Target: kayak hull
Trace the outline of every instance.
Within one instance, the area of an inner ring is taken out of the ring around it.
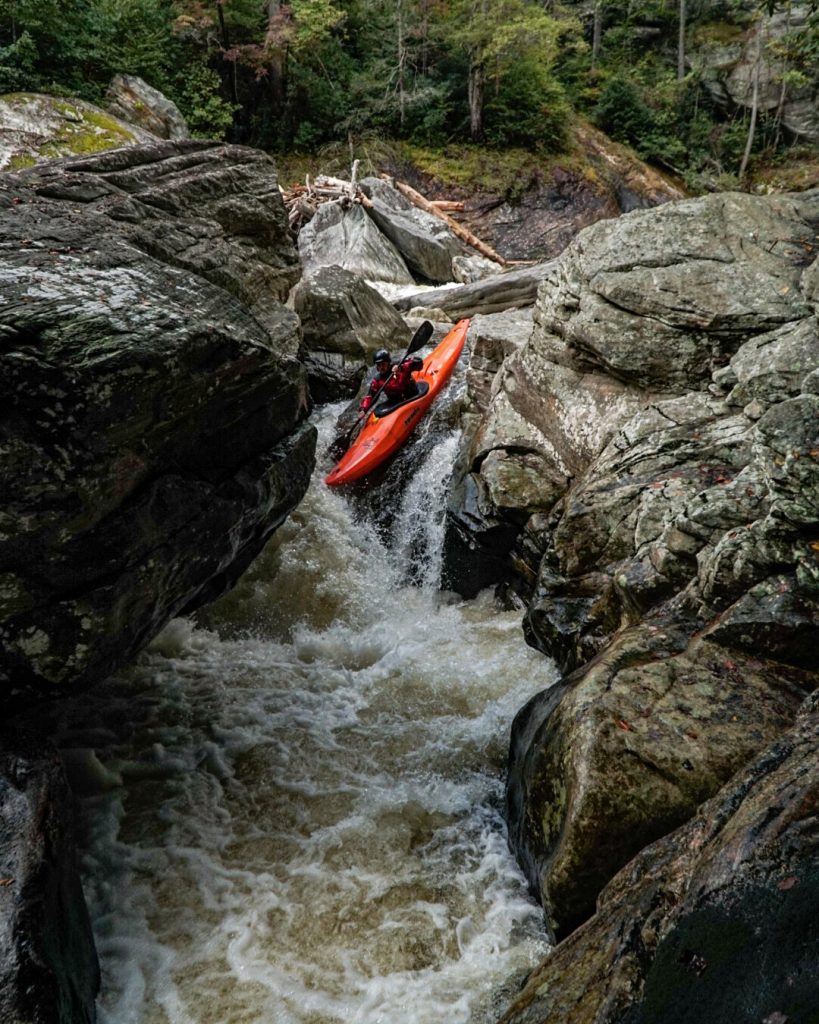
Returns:
[[[433,351],[424,360],[423,367],[412,375],[417,382],[428,384],[426,392],[403,403],[385,416],[378,416],[376,412],[371,412],[355,440],[324,481],[331,487],[353,482],[367,475],[389,458],[402,446],[418,424],[450,377],[463,349],[470,321],[465,319],[457,323]]]

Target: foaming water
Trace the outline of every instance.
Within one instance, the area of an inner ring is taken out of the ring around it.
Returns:
[[[367,522],[355,517],[345,496],[325,488],[321,466],[302,505],[236,589],[197,622],[173,622],[133,669],[65,707],[60,737],[79,783],[85,785],[85,883],[103,970],[100,1024],[283,1024],[488,1022],[498,1017],[492,994],[541,959],[546,949],[539,913],[507,848],[501,805],[510,719],[527,698],[554,680],[550,664],[523,644],[519,613],[498,612],[489,593],[467,603],[437,592],[445,485],[457,440],[446,436],[402,495],[391,550]],[[332,411],[323,416],[321,450],[331,429]]]

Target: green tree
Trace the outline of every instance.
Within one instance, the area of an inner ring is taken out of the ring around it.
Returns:
[[[470,137],[477,142],[484,137],[484,116],[488,90],[494,89],[498,93],[504,80],[513,75],[520,74],[523,67],[536,71],[537,82],[544,83],[550,78],[557,56],[557,43],[562,27],[541,5],[522,0],[451,0],[444,26],[450,44],[460,51],[466,62]]]

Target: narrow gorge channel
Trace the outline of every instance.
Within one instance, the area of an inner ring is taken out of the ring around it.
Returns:
[[[517,709],[556,678],[551,662],[522,643],[520,613],[499,611],[489,592],[465,602],[439,590],[444,498],[458,437],[440,429],[390,528],[388,541],[346,496],[326,488],[321,457],[305,500],[238,587],[197,621],[175,620],[131,668],[60,708],[56,735],[82,801],[84,881],[103,973],[100,1024],[333,1024],[337,1022],[408,1024],[490,1024],[501,1011],[502,991],[540,960],[547,948],[541,915],[509,850],[501,809],[510,723]],[[325,451],[339,407],[318,412],[319,452]]]

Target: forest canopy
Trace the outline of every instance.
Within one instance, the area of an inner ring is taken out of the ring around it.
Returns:
[[[100,101],[114,73],[138,75],[176,101],[195,135],[231,139],[276,152],[313,151],[329,143],[370,134],[432,147],[467,141],[493,147],[514,146],[560,153],[574,112],[591,118],[614,139],[633,145],[642,156],[684,174],[736,172],[749,138],[749,110],[721,110],[685,58],[694,41],[736,39],[786,7],[774,0],[758,4],[739,0],[600,0],[580,5],[536,0],[231,0],[0,0],[0,92],[39,91]],[[762,57],[779,62],[782,94],[816,80],[819,63],[819,20],[814,2],[798,30],[780,36]],[[751,133],[754,150],[781,148],[790,142],[775,110],[761,113]]]

